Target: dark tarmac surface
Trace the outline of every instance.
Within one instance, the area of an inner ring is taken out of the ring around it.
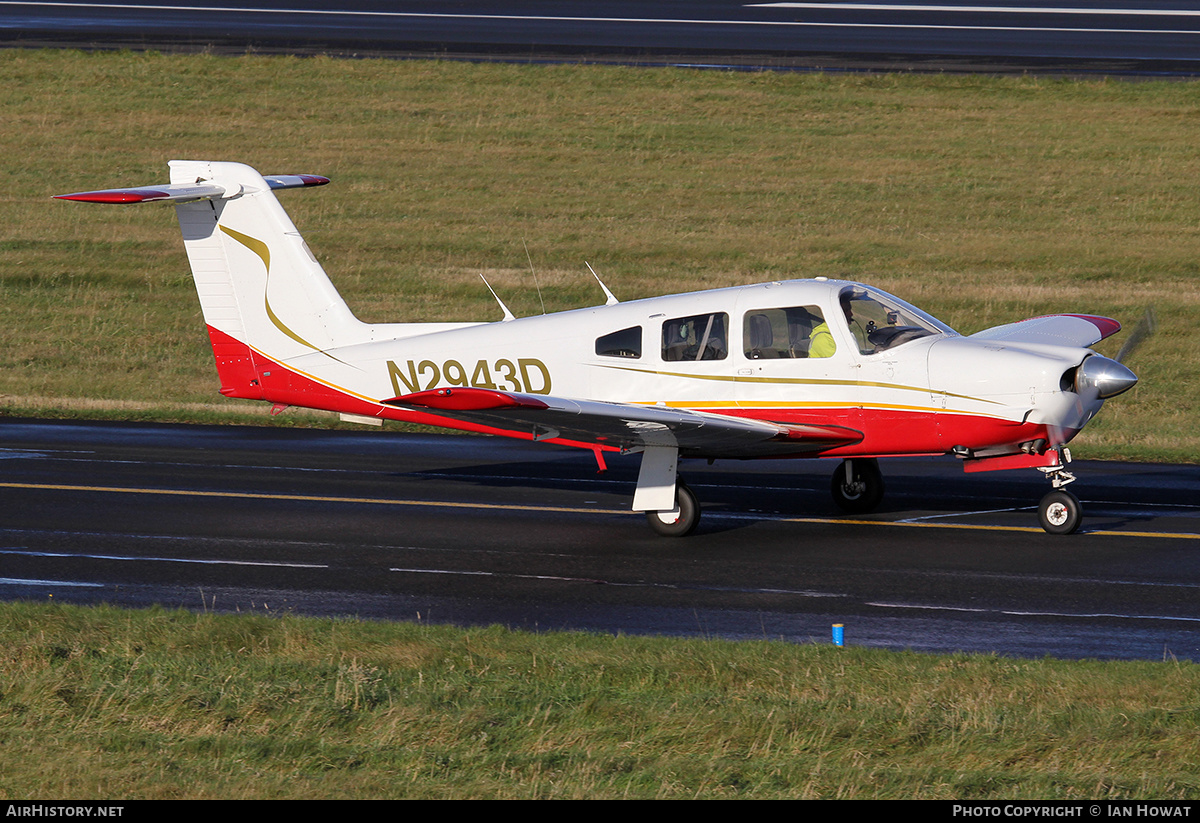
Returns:
[[[1036,5],[981,1],[961,4],[806,2],[744,3],[727,0],[659,0],[651,3],[620,0],[583,4],[550,3],[539,0],[384,3],[376,0],[331,4],[310,0],[264,0],[249,4],[30,2],[0,0],[0,43],[19,46],[68,45],[89,48],[143,48],[278,53],[511,60],[524,62],[591,61],[714,68],[885,71],[1044,73],[1142,75],[1195,75],[1200,69],[1200,3],[1163,0],[1141,5],[1118,0]]]
[[[1049,536],[1038,529],[1034,507],[1049,485],[1033,470],[966,475],[952,458],[882,460],[889,493],[878,513],[855,519],[838,513],[828,493],[834,461],[683,462],[681,470],[705,507],[698,533],[684,540],[659,538],[629,508],[638,458],[610,458],[610,472],[598,475],[591,453],[495,438],[363,432],[27,421],[0,419],[0,598],[267,613],[295,613],[525,628],[829,642],[831,623],[845,623],[847,644],[928,651],[968,651],[1034,657],[1200,660],[1200,467],[1076,462],[1074,491],[1085,502],[1084,532],[1068,537]]]

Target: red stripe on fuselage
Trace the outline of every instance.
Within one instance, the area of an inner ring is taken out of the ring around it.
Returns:
[[[1050,439],[1044,424],[1022,423],[984,416],[942,411],[920,411],[901,409],[845,407],[795,409],[778,408],[762,409],[742,409],[732,412],[728,409],[710,410],[714,413],[728,414],[790,425],[805,424],[846,427],[863,433],[861,442],[831,448],[812,455],[825,457],[944,454],[956,446],[963,446],[973,451],[1018,445],[1041,438]]]
[[[421,412],[387,406],[367,400],[315,380],[282,365],[218,329],[208,326],[209,335],[214,347],[223,394],[230,397],[265,400],[269,402],[379,418],[533,441],[533,434],[509,431]],[[619,451],[617,447],[593,444],[558,438],[552,438],[541,441],[591,450]]]
[[[863,432],[863,441],[796,456],[827,457],[943,454],[958,445],[973,450],[1002,448],[1050,437],[1043,424],[1021,423],[983,416],[947,412],[849,407],[789,409],[699,409],[695,410],[794,425],[839,426]],[[382,405],[312,379],[264,356],[244,343],[210,326],[209,330],[221,382],[222,395],[272,402],[529,440],[534,436],[443,417],[436,414]],[[583,448],[616,451],[615,447],[555,438],[543,441]]]

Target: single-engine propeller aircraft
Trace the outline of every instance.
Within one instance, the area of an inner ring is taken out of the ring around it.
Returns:
[[[684,536],[697,526],[701,506],[677,474],[678,458],[841,458],[831,483],[835,502],[848,512],[865,513],[879,504],[884,488],[878,457],[954,454],[969,472],[1033,467],[1043,472],[1053,487],[1038,506],[1041,525],[1051,533],[1071,533],[1081,523],[1080,503],[1064,486],[1073,481],[1066,445],[1111,398],[1138,382],[1130,369],[1087,348],[1121,329],[1115,320],[1076,313],[1039,317],[965,336],[904,301],[867,285],[819,277],[618,302],[604,285],[606,305],[516,319],[502,306],[505,318],[499,322],[364,324],[353,316],[277,200],[273,190],[321,185],[329,180],[311,175],[262,176],[247,165],[227,162],[171,161],[170,184],[60,195],[63,199],[102,203],[174,203],[225,395],[335,411],[354,419],[392,419],[592,449],[602,471],[606,452],[642,453],[633,505],[661,535]]]

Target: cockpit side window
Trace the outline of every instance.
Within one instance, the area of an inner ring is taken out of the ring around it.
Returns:
[[[750,359],[824,358],[832,356],[836,351],[836,345],[820,308],[816,306],[798,306],[798,307],[752,310],[746,313],[744,320],[743,339],[745,357]]]
[[[907,342],[926,336],[945,333],[954,334],[953,330],[921,311],[888,294],[863,287],[854,286],[843,289],[839,294],[839,304],[846,324],[857,342],[861,354],[868,355],[888,350]]]
[[[642,326],[636,326],[617,331],[597,338],[595,346],[596,355],[637,359],[641,357],[642,349]]]
[[[665,320],[662,326],[662,360],[669,362],[712,360],[724,360],[727,356],[727,340],[728,314],[721,312]]]

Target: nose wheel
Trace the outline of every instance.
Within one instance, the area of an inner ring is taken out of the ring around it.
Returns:
[[[1044,496],[1039,504],[1038,510],[1040,523],[1045,531],[1052,534],[1071,534],[1077,530],[1082,520],[1082,509],[1079,500],[1070,492],[1063,490],[1055,490]]]

